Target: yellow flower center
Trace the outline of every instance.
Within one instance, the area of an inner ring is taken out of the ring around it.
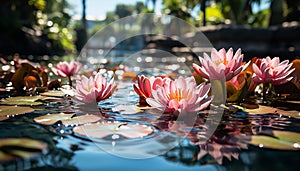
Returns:
[[[185,93],[182,89],[178,89],[174,92],[170,92],[169,97],[170,97],[169,100],[175,99],[175,100],[179,102],[179,101],[183,99],[187,99],[187,100],[191,98],[191,96],[189,92],[189,90]]]
[[[91,89],[88,87],[83,89],[86,91],[89,92]]]
[[[90,92],[91,91],[93,87],[91,86],[89,87],[84,87],[83,89],[87,91],[88,92]]]
[[[221,59],[213,62],[217,65],[215,66],[217,66],[221,64],[222,63],[225,65],[229,64],[228,63],[228,61],[226,59],[222,60]]]

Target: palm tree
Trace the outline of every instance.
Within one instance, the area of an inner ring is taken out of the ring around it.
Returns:
[[[201,10],[203,13],[203,26],[206,26],[206,0],[201,0]]]
[[[82,41],[86,42],[87,40],[87,27],[86,12],[86,0],[82,0],[82,23],[84,35],[84,40]]]
[[[75,29],[77,38],[75,42],[76,48],[78,53],[80,53],[81,50],[84,46],[87,41],[87,28],[86,11],[86,0],[82,0],[82,17],[81,22],[82,22],[80,26]]]

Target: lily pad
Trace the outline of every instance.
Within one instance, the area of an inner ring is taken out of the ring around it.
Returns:
[[[268,148],[280,150],[300,150],[300,133],[291,132],[285,131],[278,131],[274,130],[276,131],[272,131],[272,135],[269,136],[265,135],[258,135],[250,136],[250,140],[245,142],[247,142],[249,144],[263,148]]]
[[[49,91],[42,93],[39,94],[43,96],[55,97],[59,97],[61,98],[66,96],[67,95],[73,97],[75,94],[75,89],[70,87],[64,86],[65,87],[61,87],[60,90],[55,90]]]
[[[65,93],[59,90],[52,90],[54,91],[49,91],[42,93],[40,93],[41,96],[56,97],[62,98],[63,97],[66,95]]]
[[[155,107],[149,106],[138,106],[136,107],[140,110],[143,110],[156,109]]]
[[[99,116],[86,114],[86,115],[77,116],[67,120],[62,120],[62,123],[67,126],[70,125],[77,125],[89,123],[95,122],[101,120],[101,118]]]
[[[117,105],[116,107],[112,108],[112,111],[115,112],[119,112],[121,114],[135,114],[143,111],[136,106],[134,105]]]
[[[97,123],[84,125],[73,128],[73,131],[78,134],[84,136],[86,136],[94,138],[103,138],[112,135],[112,138],[117,139],[120,135],[126,138],[138,138],[143,137],[149,135],[153,133],[153,129],[150,127],[146,125],[136,124],[130,124],[122,122],[104,122],[102,123]]]
[[[41,124],[46,125],[50,125],[54,124],[59,121],[71,119],[75,114],[70,114],[61,113],[57,114],[49,114],[42,116],[41,116],[34,118],[34,121]]]
[[[16,97],[11,97],[6,99],[0,103],[0,104],[9,105],[13,105],[30,106],[35,106],[44,104],[39,100],[41,100],[45,97],[39,96],[18,96]]]
[[[48,146],[44,143],[40,141],[26,138],[7,138],[5,139],[0,139],[0,162],[12,161],[13,160],[21,158],[21,159],[25,159],[33,157],[37,155],[46,151]]]
[[[27,113],[32,112],[35,110],[29,107],[12,106],[1,106],[0,109],[0,121],[4,120],[9,119],[9,116],[20,115],[18,114],[23,114]]]
[[[250,114],[266,114],[270,113],[275,114],[281,114],[287,116],[296,118],[300,118],[300,112],[295,110],[283,110],[276,108],[260,105],[259,104],[259,108],[255,109],[245,109],[244,111],[249,113]]]
[[[67,125],[65,126],[72,125],[77,125],[82,124],[99,121],[101,118],[95,115],[84,115],[73,117],[76,114],[70,114],[60,113],[58,114],[49,114],[42,116],[41,116],[34,118],[34,121],[40,123],[40,124],[49,125],[55,124],[56,122],[61,121],[63,125]]]

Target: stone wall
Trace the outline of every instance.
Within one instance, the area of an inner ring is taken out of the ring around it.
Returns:
[[[264,57],[269,56],[273,57],[278,56],[282,59],[289,59],[291,60],[300,57],[300,27],[299,23],[289,23],[282,26],[276,26],[268,28],[259,28],[244,26],[215,26],[207,27],[200,29],[202,33],[204,33],[216,49],[233,47],[234,49],[241,48],[244,54],[246,59],[250,59],[254,56],[259,57]]]

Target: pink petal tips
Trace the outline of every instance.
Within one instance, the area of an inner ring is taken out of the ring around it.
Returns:
[[[75,98],[83,102],[87,103],[91,103],[96,101],[98,102],[106,99],[110,97],[116,89],[117,85],[114,83],[114,79],[110,79],[112,80],[110,82],[99,73],[98,73],[93,77],[88,78],[84,76],[81,76],[81,80],[77,80],[76,83],[76,89]]]
[[[283,84],[289,81],[294,77],[290,76],[291,74],[295,69],[296,68],[290,68],[292,67],[292,63],[290,63],[290,65],[288,60],[281,62],[280,61],[279,57],[275,57],[272,59],[269,57],[265,57],[267,58],[259,59],[252,65],[254,74],[253,75],[253,81],[257,83],[271,83],[275,85]]]
[[[209,57],[205,52],[204,54],[204,58],[199,58],[201,65],[193,64],[193,67],[197,74],[202,77],[208,79],[221,79],[225,77],[227,81],[231,80],[234,76],[238,75],[243,69],[244,68],[242,64],[243,58],[244,55],[241,53],[241,49],[238,49],[234,55],[233,50],[231,47],[227,52],[224,48],[218,51],[217,50],[213,48],[211,52],[211,56]]]
[[[79,72],[82,66],[81,63],[77,62],[73,60],[69,63],[65,62],[67,61],[61,62],[60,62],[55,66],[51,68],[51,69],[55,75],[59,76],[60,77],[64,77],[62,78],[73,76]]]
[[[184,78],[180,77],[174,81],[170,80],[165,84],[161,86],[157,86],[155,90],[152,91],[152,97],[146,99],[147,103],[151,106],[156,107],[162,111],[171,113],[176,112],[183,112],[181,111],[190,112],[197,112],[204,109],[208,107],[212,100],[212,96],[208,97],[208,93],[212,85],[203,83],[197,86],[195,81],[193,77]]]

